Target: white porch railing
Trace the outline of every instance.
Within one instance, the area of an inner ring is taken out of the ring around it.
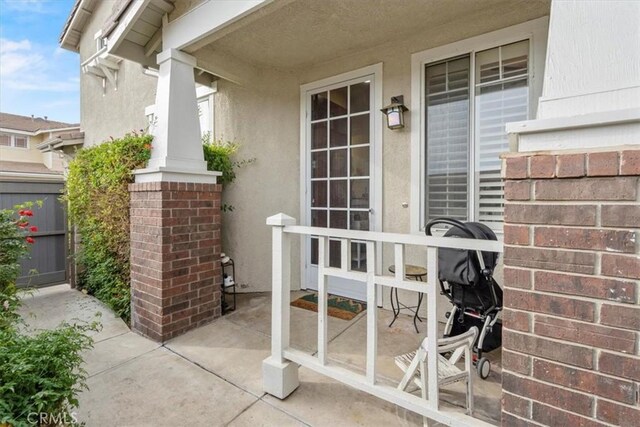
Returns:
[[[427,302],[427,329],[428,345],[427,372],[437,372],[437,350],[438,328],[436,301],[440,289],[437,279],[439,248],[452,248],[498,252],[502,252],[502,243],[494,241],[424,236],[415,235],[296,226],[295,219],[283,214],[278,214],[267,219],[267,225],[271,225],[273,234],[272,350],[271,356],[263,361],[263,385],[266,392],[283,399],[298,387],[298,364],[341,382],[444,424],[454,426],[487,426],[491,425],[457,411],[439,408],[438,375],[428,375],[427,399],[376,382],[377,348],[377,297],[379,285],[425,293]],[[366,282],[367,302],[367,329],[366,374],[362,375],[331,363],[327,357],[327,279],[331,276]],[[293,234],[319,237],[318,280],[318,353],[314,356],[290,347],[290,286],[291,238]],[[405,245],[424,246],[427,250],[427,283],[406,280],[404,268],[405,264]],[[383,276],[376,274],[376,243],[389,243],[394,245],[395,276]],[[366,243],[366,272],[350,270],[350,258],[351,240]],[[341,241],[341,268],[329,267],[328,251],[329,239]]]

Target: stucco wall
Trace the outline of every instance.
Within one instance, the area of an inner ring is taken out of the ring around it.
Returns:
[[[215,100],[215,137],[240,143],[237,159],[256,158],[254,162],[238,170],[237,179],[223,190],[223,202],[234,206],[234,211],[223,214],[222,231],[222,251],[233,257],[236,265],[236,278],[243,292],[271,291],[271,229],[264,224],[267,217],[280,212],[299,218],[299,85],[292,74],[264,69],[250,86],[241,86],[225,81],[219,82]],[[294,260],[292,265],[293,287],[299,286],[296,279],[300,277],[299,242],[295,240],[292,249]]]
[[[499,15],[493,12],[444,26],[441,31],[430,30],[428,34],[418,34],[406,40],[396,41],[329,62],[287,72],[259,70],[260,78],[249,87],[243,87],[221,80],[216,97],[216,136],[239,141],[242,145],[239,157],[244,158],[256,157],[257,162],[240,171],[237,181],[223,192],[223,200],[236,206],[236,211],[224,215],[223,236],[223,248],[237,259],[239,282],[247,285],[242,291],[268,291],[271,287],[271,235],[264,223],[266,217],[277,212],[284,212],[300,220],[299,185],[300,158],[299,143],[299,85],[305,84],[377,63],[383,63],[383,102],[388,101],[391,96],[403,94],[407,105],[411,103],[411,54],[537,18],[528,11],[524,14],[518,10],[511,10]],[[382,169],[383,201],[382,220],[384,232],[410,233],[410,209],[402,206],[404,202],[410,203],[411,170],[410,165],[410,132],[412,124],[409,120],[405,129],[393,132],[384,127]],[[300,251],[297,247],[292,250],[292,274],[294,287],[299,284]],[[421,251],[408,251],[408,262],[425,265],[427,256]],[[392,247],[385,247],[383,253],[383,267],[393,263]],[[502,271],[500,267],[496,277],[501,281]],[[378,120],[384,120],[384,115],[378,114]]]
[[[112,137],[117,138],[133,130],[138,130],[146,128],[147,122],[144,112],[145,107],[154,103],[157,79],[143,74],[143,70],[141,65],[127,61],[122,61],[118,75],[117,90],[108,82],[104,96],[102,88],[102,80],[95,76],[81,73],[80,77],[81,93],[81,119],[82,129],[85,133],[85,146],[97,144]],[[96,43],[93,37],[100,29],[111,13],[113,7],[118,3],[105,1],[98,3],[90,21],[84,31],[79,45],[80,61],[84,61],[96,52]]]

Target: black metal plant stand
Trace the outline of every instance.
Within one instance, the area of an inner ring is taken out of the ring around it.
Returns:
[[[223,315],[236,309],[236,282],[235,265],[233,259],[229,259],[226,263],[222,263],[222,274],[223,278],[221,288],[221,299],[222,313]],[[227,303],[227,296],[233,296],[233,304],[231,305]],[[230,276],[228,273],[230,271]]]

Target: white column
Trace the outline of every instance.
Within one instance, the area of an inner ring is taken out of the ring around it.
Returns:
[[[208,172],[206,162],[204,161],[194,76],[195,58],[189,55],[174,49],[168,49],[157,55],[159,68],[155,109],[155,122],[153,129],[152,156],[146,169],[136,171],[136,182],[170,181],[179,182],[214,183],[220,172]]]
[[[281,213],[267,218],[267,225],[272,226],[273,241],[272,242],[272,329],[271,333],[272,341],[272,355],[263,361],[263,391],[283,400],[299,386],[298,371],[298,365],[285,359],[283,353],[289,346],[290,318],[290,289],[291,239],[290,235],[284,232],[284,226],[295,225],[296,219]]]
[[[543,91],[539,104],[536,120],[512,123],[507,126],[507,132],[518,136],[519,151],[582,149],[638,144],[640,134],[640,1],[612,1],[552,0]]]

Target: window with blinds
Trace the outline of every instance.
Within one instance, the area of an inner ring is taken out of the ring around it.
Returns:
[[[499,155],[509,150],[505,124],[510,122],[528,119],[529,89],[529,41],[525,40],[429,65],[425,68],[426,112],[426,145],[425,210],[427,221],[437,217],[444,216],[466,221],[471,220],[482,222],[497,230],[502,228],[504,205],[504,186],[500,175],[501,163]],[[476,200],[470,200],[472,193]]]
[[[426,165],[427,217],[431,219],[444,216],[466,221],[468,215],[469,159],[470,91],[469,87],[470,77],[470,57],[466,56],[426,67],[426,122],[427,126]]]

